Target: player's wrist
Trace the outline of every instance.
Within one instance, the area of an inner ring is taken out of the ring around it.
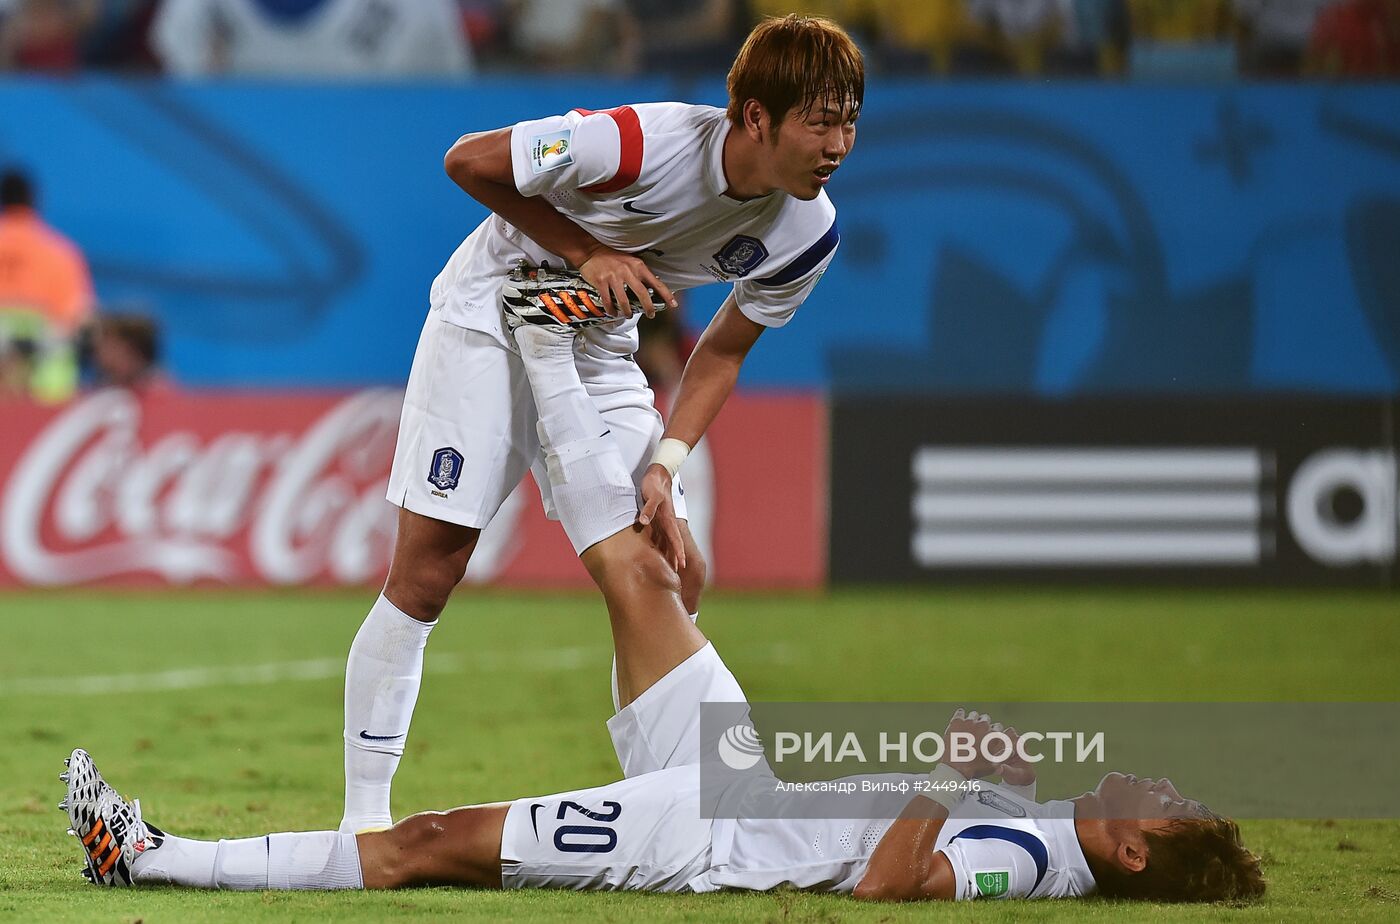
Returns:
[[[671,477],[675,477],[691,450],[691,446],[682,440],[671,438],[664,438],[659,443],[652,457],[650,464],[660,465],[667,470]]]
[[[929,774],[929,784],[924,793],[931,800],[941,805],[951,814],[962,802],[966,796],[969,779],[962,772],[946,763],[938,763]]]
[[[610,250],[606,245],[590,237],[590,242],[581,247],[575,256],[573,265],[580,270],[592,259],[600,254]]]

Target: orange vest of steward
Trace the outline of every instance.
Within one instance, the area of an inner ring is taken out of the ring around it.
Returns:
[[[45,224],[33,210],[25,207],[12,207],[0,213],[0,311],[35,312],[48,322],[55,334],[69,336],[91,311],[94,297],[90,274],[84,257],[72,242]]]

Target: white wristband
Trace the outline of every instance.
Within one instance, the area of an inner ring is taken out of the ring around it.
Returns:
[[[950,813],[964,800],[969,788],[969,782],[961,773],[944,763],[939,763],[929,774],[929,784],[923,795],[941,805]]]
[[[661,439],[651,460],[651,464],[658,464],[667,469],[673,479],[690,452],[691,447],[683,441],[672,438]]]

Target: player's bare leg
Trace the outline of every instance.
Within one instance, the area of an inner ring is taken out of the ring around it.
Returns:
[[[480,536],[480,530],[435,519],[399,508],[395,548],[383,594],[406,614],[422,622],[431,622],[437,619],[453,591],[461,581]]]
[[[707,640],[689,616],[682,601],[680,577],[643,530],[631,526],[587,548],[580,558],[602,591],[608,608],[614,641],[619,709],[628,706],[637,696],[705,645]]]
[[[364,889],[389,889],[419,886],[448,885],[495,889],[501,888],[501,842],[509,803],[460,808],[445,812],[425,812],[406,818],[387,831],[362,834],[357,838]]]
[[[480,535],[480,530],[437,520],[400,508],[394,555],[386,584],[353,641],[347,662],[344,701],[344,762],[346,789],[341,831],[350,833],[391,825],[390,790],[392,779],[402,756],[421,683],[423,651],[436,620],[463,574]]]
[[[686,565],[679,571],[681,604],[693,625],[698,622],[700,599],[706,585],[706,562],[686,522],[682,519],[678,522],[685,550]],[[614,554],[610,546],[608,550],[581,559],[607,598],[607,590],[603,581],[611,579],[599,576],[605,571],[616,572],[618,568],[596,560]],[[616,713],[635,697],[635,692],[624,700],[619,679],[618,660],[615,654],[612,667],[611,682],[612,705]],[[636,691],[637,678],[629,685]],[[590,561],[595,561],[594,567],[589,567]],[[618,645],[615,632],[615,651]]]

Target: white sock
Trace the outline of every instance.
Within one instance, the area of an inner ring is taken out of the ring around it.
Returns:
[[[582,383],[577,371],[574,356],[574,336],[542,326],[524,325],[515,334],[540,419],[540,435],[547,448],[559,448],[577,441],[600,437],[608,428]]]
[[[618,688],[617,667],[615,655],[612,661],[610,682],[612,703],[615,714],[620,712],[620,697]],[[698,623],[698,611],[688,615],[692,623]]]
[[[424,649],[435,622],[425,623],[403,613],[381,594],[374,604],[352,643],[347,664],[344,700],[345,805],[340,831],[349,833],[391,825],[390,785],[402,755],[421,682]]]
[[[363,888],[357,841],[353,834],[325,831],[275,834],[260,837],[212,842],[167,836],[160,847],[148,850],[133,861],[132,878],[139,883],[162,883],[198,888],[236,890],[326,890]]]
[[[219,842],[188,839],[166,834],[160,847],[145,850],[132,861],[131,868],[133,881],[140,883],[169,884],[209,889],[216,888],[215,875]]]
[[[636,487],[631,469],[626,465],[615,440],[609,438],[608,428],[578,376],[573,353],[574,337],[545,327],[523,326],[515,332],[539,415],[538,432],[546,454],[546,466],[555,509],[577,553],[633,524],[638,512]]]
[[[638,508],[636,485],[615,441],[605,435],[595,439],[578,440],[560,447],[547,449],[545,459],[553,502],[561,523],[576,552],[580,554],[593,545],[635,524]]]

